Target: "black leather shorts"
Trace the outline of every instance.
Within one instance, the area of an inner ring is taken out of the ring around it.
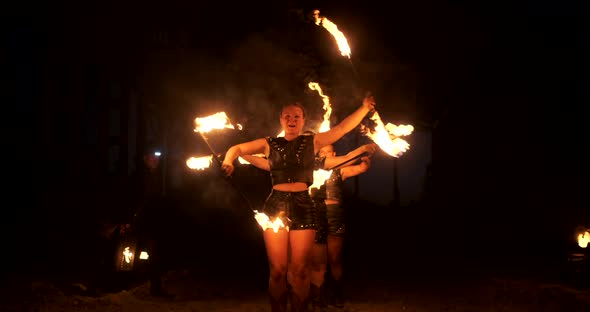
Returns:
[[[289,226],[289,230],[315,229],[317,228],[316,219],[316,208],[308,192],[309,191],[295,192],[286,192],[275,190],[273,189],[271,193],[267,198],[264,205],[263,212],[272,219],[278,217],[282,218],[283,223]]]
[[[327,213],[328,233],[331,235],[343,235],[345,232],[345,220],[344,207],[340,204],[329,204],[326,209]]]

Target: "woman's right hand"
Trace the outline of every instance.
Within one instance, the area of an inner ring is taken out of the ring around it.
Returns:
[[[369,111],[373,111],[375,108],[376,103],[373,95],[369,94],[363,99],[363,107],[367,108]]]
[[[226,176],[230,176],[233,172],[234,170],[234,166],[232,163],[226,162],[224,161],[221,166],[221,168]]]
[[[377,150],[378,146],[376,143],[371,143],[363,145],[364,152],[368,153],[370,157],[372,155],[373,155],[376,150]]]

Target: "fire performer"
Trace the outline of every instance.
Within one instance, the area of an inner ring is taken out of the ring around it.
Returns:
[[[322,148],[316,158],[316,169],[330,170],[330,176],[319,188],[311,187],[311,196],[317,210],[317,223],[318,227],[316,231],[315,242],[311,252],[310,301],[315,310],[322,310],[326,308],[328,303],[338,308],[343,308],[343,295],[341,279],[342,275],[342,254],[343,238],[345,231],[345,224],[343,207],[341,203],[342,195],[342,184],[344,180],[366,172],[370,167],[370,158],[379,146],[374,143],[366,144],[343,156],[336,156],[333,145],[328,145]],[[269,161],[265,158],[253,155],[243,155],[244,159],[254,166],[263,170],[270,171]],[[331,284],[329,295],[325,279],[329,263],[331,271]],[[292,280],[292,276],[288,276],[288,281]],[[352,162],[360,159],[360,163]]]
[[[287,271],[289,251],[291,256],[292,284],[291,311],[307,311],[310,282],[308,271],[310,251],[314,243],[316,225],[316,209],[308,191],[309,186],[313,183],[314,156],[322,147],[333,143],[358,126],[361,121],[375,106],[374,98],[370,96],[364,99],[361,107],[347,117],[339,124],[328,131],[312,135],[302,135],[305,118],[304,107],[297,103],[288,104],[281,109],[280,123],[284,132],[284,137],[266,137],[229,147],[222,164],[222,169],[228,177],[235,170],[234,161],[240,156],[246,155],[263,154],[269,159],[272,190],[265,202],[263,212],[272,219],[279,219],[289,226],[277,231],[265,230],[263,234],[269,263],[270,274],[269,279],[269,295],[272,311],[286,311],[287,299]]]
[[[318,228],[315,239],[315,243],[312,249],[311,266],[311,300],[313,305],[321,309],[325,308],[327,303],[339,308],[344,308],[344,303],[341,278],[342,278],[342,249],[345,231],[345,216],[342,203],[343,181],[349,178],[366,172],[370,167],[370,158],[372,154],[361,158],[360,164],[355,164],[332,170],[330,176],[318,190],[312,193],[312,198],[318,208]],[[332,158],[337,157],[332,144],[321,148],[318,157],[323,158]],[[330,284],[325,281],[328,264],[330,269]],[[377,149],[377,144],[368,144]],[[327,285],[331,286],[328,293]]]

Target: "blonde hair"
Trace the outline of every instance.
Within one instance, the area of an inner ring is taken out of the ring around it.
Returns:
[[[305,109],[303,105],[298,102],[292,102],[294,103],[289,103],[282,106],[280,113],[280,117],[281,117],[283,112],[285,108],[290,107],[297,107],[301,109],[303,115],[302,116],[304,119],[305,117]]]

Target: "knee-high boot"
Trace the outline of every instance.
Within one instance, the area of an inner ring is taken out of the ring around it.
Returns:
[[[308,301],[309,298],[300,299],[293,291],[291,294],[291,312],[309,312]]]
[[[270,303],[271,305],[271,312],[286,312],[287,308],[288,292],[284,292],[279,298],[274,298],[270,293],[268,294]]]
[[[310,287],[310,293],[309,302],[310,302],[313,309],[313,311],[325,311],[327,307],[327,299],[325,283],[318,287],[312,283]]]

